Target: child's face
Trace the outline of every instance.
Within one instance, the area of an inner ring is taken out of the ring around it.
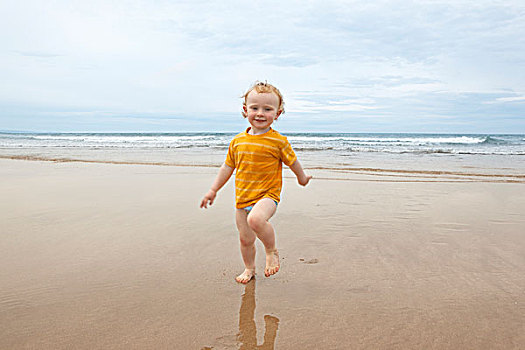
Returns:
[[[259,93],[253,89],[247,96],[246,103],[243,107],[245,113],[248,120],[251,125],[254,132],[265,132],[279,116],[281,114],[281,110],[279,110],[279,97],[274,93]]]

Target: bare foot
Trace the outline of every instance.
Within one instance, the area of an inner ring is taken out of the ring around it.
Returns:
[[[265,276],[268,277],[272,275],[273,275],[279,271],[280,265],[278,252],[275,248],[275,250],[266,252],[266,261]]]
[[[255,269],[245,269],[244,272],[235,278],[236,281],[243,284],[247,284],[255,275]]]

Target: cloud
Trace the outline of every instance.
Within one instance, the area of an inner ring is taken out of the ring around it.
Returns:
[[[510,97],[499,97],[492,101],[488,101],[484,103],[498,103],[517,102],[525,102],[525,96],[514,96]]]
[[[525,4],[521,1],[423,1],[419,2],[393,1],[289,1],[285,2],[199,1],[64,1],[44,2],[27,0],[23,2],[2,2],[0,28],[5,35],[0,38],[0,109],[9,105],[10,116],[1,116],[2,125],[16,125],[16,116],[26,116],[24,106],[31,106],[47,126],[46,118],[65,109],[81,112],[100,111],[122,116],[134,114],[128,125],[143,125],[136,120],[172,115],[188,117],[185,127],[208,125],[212,128],[221,128],[214,120],[225,116],[238,117],[242,92],[256,80],[266,80],[277,85],[284,94],[289,121],[300,117],[304,128],[318,128],[320,119],[329,127],[337,128],[359,118],[372,132],[377,125],[367,120],[374,118],[396,119],[400,126],[412,127],[415,118],[441,118],[444,123],[466,126],[464,116],[478,115],[477,121],[491,128],[488,118],[503,120],[509,131],[516,131],[516,116],[525,114],[523,99],[525,75]],[[104,123],[106,119],[92,115],[92,119]]]
[[[14,53],[19,55],[22,56],[28,57],[43,58],[53,58],[65,56],[63,54],[59,54],[46,52],[40,52],[20,51],[15,51]]]
[[[264,54],[259,56],[258,59],[261,63],[283,67],[296,67],[301,68],[316,64],[319,61],[315,58],[294,53],[288,53],[281,55],[270,55]]]

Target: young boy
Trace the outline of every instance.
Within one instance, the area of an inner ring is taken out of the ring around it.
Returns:
[[[207,208],[207,204],[212,205],[217,193],[229,179],[236,168],[235,180],[236,194],[236,223],[240,236],[240,248],[245,267],[244,272],[235,278],[237,282],[247,284],[255,275],[255,257],[256,251],[255,242],[257,236],[264,245],[266,253],[265,277],[272,275],[279,271],[280,265],[278,252],[275,246],[275,232],[269,220],[275,213],[279,202],[282,185],[282,165],[283,161],[294,172],[300,185],[306,186],[312,177],[305,175],[304,171],[287,139],[271,128],[272,123],[284,112],[282,95],[276,87],[267,83],[258,82],[244,94],[243,115],[251,125],[246,131],[235,136],[230,144],[227,157],[210,189],[201,201],[200,208]]]
[[[236,277],[236,282],[247,283],[255,276],[255,238],[258,237],[262,242],[266,251],[266,267],[263,274],[267,277],[279,272],[279,255],[275,246],[275,232],[272,226],[268,221],[275,214],[280,198],[282,183],[282,163],[288,165],[296,175],[300,185],[306,186],[312,177],[306,176],[301,165],[286,138],[270,127],[284,111],[282,95],[276,87],[267,83],[258,82],[244,94],[243,115],[251,125],[246,131],[235,136],[231,142],[226,159],[210,189],[201,202],[201,208],[206,208],[213,203],[218,190],[222,188],[236,168],[235,183],[236,221],[241,243],[241,253],[245,268],[244,272]]]

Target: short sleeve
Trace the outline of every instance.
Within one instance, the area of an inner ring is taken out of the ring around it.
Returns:
[[[236,168],[235,156],[233,147],[234,141],[233,139],[230,143],[227,155],[224,163],[228,166],[232,168]]]
[[[283,146],[280,151],[281,155],[281,158],[284,164],[288,166],[292,165],[297,159],[297,157],[287,139],[288,138],[285,138],[285,142]]]

